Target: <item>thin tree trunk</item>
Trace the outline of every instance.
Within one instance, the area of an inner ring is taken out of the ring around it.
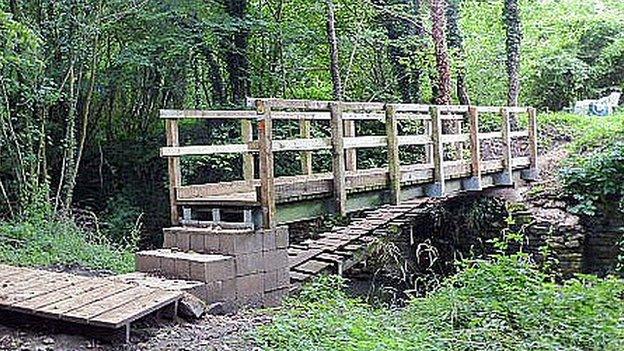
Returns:
[[[522,35],[519,4],[518,0],[505,0],[503,13],[503,17],[506,29],[506,41],[507,63],[508,82],[509,86],[507,103],[511,106],[517,106],[519,102],[520,88],[520,80],[519,76],[520,64],[520,55]]]
[[[228,13],[237,23],[236,29],[232,38],[232,46],[229,50],[227,56],[227,63],[230,83],[232,90],[232,99],[235,104],[243,104],[249,92],[249,64],[247,54],[249,31],[245,23],[245,19],[247,7],[247,0],[224,0]]]
[[[459,23],[460,19],[460,10],[461,0],[449,0],[448,7],[446,12],[447,20],[447,29],[448,45],[456,62],[456,91],[460,104],[465,105],[469,105],[471,104],[466,82],[465,53],[462,34]]]
[[[331,55],[330,69],[332,77],[333,87],[333,94],[335,100],[341,101],[343,97],[343,92],[340,74],[339,49],[335,26],[335,8],[332,0],[327,0],[328,13],[327,20],[327,31],[330,48],[330,57]]]
[[[437,84],[438,92],[436,99],[436,103],[440,105],[447,105],[451,103],[451,78],[450,63],[447,46],[445,33],[446,25],[445,10],[446,4],[445,0],[431,0],[432,37],[435,46],[436,64],[438,76]]]

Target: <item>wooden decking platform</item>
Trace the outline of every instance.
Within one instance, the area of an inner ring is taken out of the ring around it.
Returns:
[[[106,278],[77,276],[72,274],[52,272],[4,265],[0,265],[0,310],[12,311],[45,318],[112,329],[126,328],[126,338],[129,337],[130,323],[164,307],[170,305],[176,306],[183,293],[147,287]]]

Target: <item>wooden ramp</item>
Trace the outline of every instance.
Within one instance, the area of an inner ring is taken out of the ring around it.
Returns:
[[[0,265],[0,310],[13,311],[35,316],[110,329],[126,328],[126,341],[129,337],[131,323],[168,305],[173,305],[177,310],[177,303],[182,296],[181,292],[169,291],[126,283],[107,278],[89,277],[2,265]]]
[[[291,280],[293,290],[298,289],[302,283],[321,273],[329,271],[340,274],[357,264],[365,258],[367,248],[374,238],[381,235],[393,225],[400,226],[404,223],[409,222],[411,217],[417,216],[428,212],[435,203],[443,199],[428,199],[412,200],[396,206],[387,205],[377,209],[365,212],[364,217],[353,220],[351,224],[345,227],[336,227],[332,231],[320,234],[320,238],[307,240],[299,244],[291,244],[288,248]]]

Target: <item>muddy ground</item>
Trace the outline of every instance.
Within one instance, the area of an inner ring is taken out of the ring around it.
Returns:
[[[270,322],[271,311],[247,310],[234,315],[226,316],[206,316],[198,321],[190,322],[180,319],[176,321],[148,318],[133,325],[130,344],[123,343],[123,333],[100,335],[98,339],[92,335],[97,333],[84,328],[81,334],[66,334],[68,327],[52,324],[44,325],[39,321],[24,321],[18,326],[0,324],[0,350],[30,350],[34,351],[57,350],[92,350],[115,351],[154,350],[156,351],[175,350],[185,351],[205,350],[259,350],[252,340],[251,332],[255,327]]]

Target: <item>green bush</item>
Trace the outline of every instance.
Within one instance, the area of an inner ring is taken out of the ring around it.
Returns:
[[[437,291],[429,296],[412,300],[404,310],[380,309],[369,306],[357,299],[349,297],[341,288],[341,282],[328,278],[322,278],[306,287],[298,298],[290,299],[270,324],[260,328],[255,336],[260,346],[268,350],[513,350],[621,350],[624,346],[624,330],[621,319],[624,309],[621,297],[624,292],[624,281],[615,278],[603,279],[584,275],[560,285],[549,282],[549,277],[542,273],[522,254],[507,257],[502,256],[490,261],[471,262],[465,265],[461,273],[450,279]]]
[[[590,75],[590,68],[587,64],[570,53],[566,52],[562,52],[556,55],[547,56],[541,59],[537,65],[536,71],[531,78],[533,84],[528,87],[531,91],[531,102],[538,106],[542,106],[554,111],[558,111],[569,106],[576,100],[586,94],[588,88],[587,85]]]
[[[71,219],[32,218],[27,220],[12,223],[0,222],[0,262],[13,265],[24,266],[44,267],[56,264],[69,265],[77,264],[85,268],[110,270],[119,273],[134,271],[134,249],[132,245],[124,246],[112,244],[102,236],[95,237],[77,226]]]

